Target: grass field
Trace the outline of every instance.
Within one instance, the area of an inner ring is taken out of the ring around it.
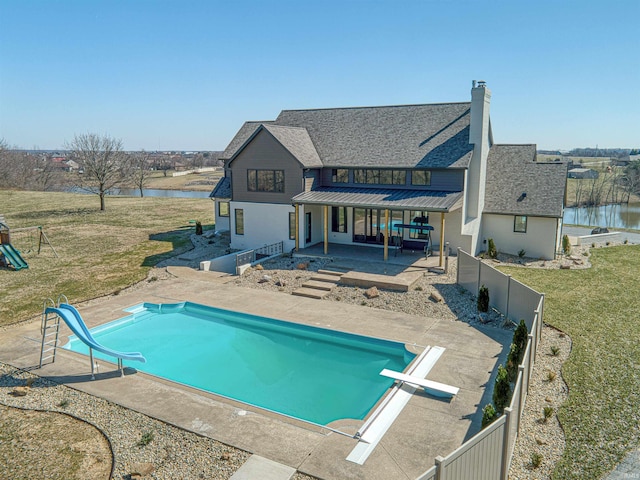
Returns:
[[[541,270],[510,268],[500,268],[515,278],[546,294],[545,307],[545,322],[569,334],[573,342],[571,356],[563,367],[563,376],[569,387],[569,399],[559,410],[559,415],[566,437],[566,450],[554,473],[554,479],[585,479],[599,478],[617,464],[629,449],[640,446],[640,296],[637,289],[640,284],[640,245],[592,249],[592,268],[583,270]]]
[[[12,233],[12,244],[23,253],[30,268],[17,271],[0,268],[0,327],[41,314],[44,300],[63,293],[74,303],[112,293],[144,279],[151,267],[163,258],[191,246],[188,235],[194,232],[194,226],[190,221],[199,220],[206,229],[213,223],[213,203],[208,199],[107,197],[106,211],[100,213],[98,196],[93,195],[41,192],[0,191],[0,212],[12,229],[40,225],[60,258],[46,245],[42,246],[41,253],[37,254],[38,230]]]

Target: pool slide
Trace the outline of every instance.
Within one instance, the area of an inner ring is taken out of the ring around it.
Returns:
[[[0,244],[0,251],[14,268],[15,270],[19,270],[23,268],[28,268],[28,264],[22,257],[17,249],[10,244]]]
[[[146,363],[145,357],[139,352],[122,352],[114,350],[104,346],[97,341],[90,332],[77,309],[69,304],[62,303],[57,307],[46,307],[45,314],[53,313],[61,317],[77,337],[90,348],[90,354],[92,373],[92,380],[94,377],[94,366],[92,350],[95,350],[118,359],[118,367],[121,371],[121,375],[124,376],[122,360],[134,360]]]

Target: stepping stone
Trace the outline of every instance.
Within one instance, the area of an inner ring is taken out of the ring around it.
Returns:
[[[324,281],[321,281],[309,280],[302,285],[302,287],[321,290],[327,291],[331,291],[336,284]]]
[[[338,277],[338,278],[345,274],[347,272],[341,272],[332,270],[328,270],[320,269],[317,272],[318,274],[331,275]]]
[[[316,299],[321,299],[330,293],[330,291],[320,290],[312,288],[306,288],[302,287],[297,289],[292,292],[292,295],[301,296]]]
[[[339,276],[319,273],[312,276],[311,280],[315,281],[324,282],[329,282],[336,283],[340,278]]]
[[[289,480],[296,471],[294,468],[281,464],[257,455],[253,455],[231,476],[231,480]]]

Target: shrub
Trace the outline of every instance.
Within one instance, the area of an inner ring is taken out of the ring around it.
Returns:
[[[520,362],[519,358],[519,352],[516,344],[512,343],[510,349],[506,365],[508,376],[510,382],[515,382],[517,378],[518,368]]]
[[[519,250],[518,255],[520,258],[524,258],[526,254],[526,251],[524,249],[520,249],[522,250]]]
[[[558,355],[560,352],[560,348],[556,346],[551,346],[551,354],[554,356],[558,356]]]
[[[497,258],[498,253],[493,239],[489,237],[488,241],[488,245],[487,254],[488,254],[490,258]]]
[[[511,399],[511,386],[508,377],[507,369],[501,364],[498,368],[498,372],[495,384],[494,383],[493,402],[498,413],[502,413],[509,404]]]
[[[564,234],[562,238],[562,248],[565,255],[569,255],[571,252],[571,243],[569,239],[568,235]]]
[[[195,226],[195,234],[198,235],[202,235],[203,233],[203,229],[202,225],[200,221],[196,221]]]
[[[547,373],[547,379],[550,383],[551,382],[555,379],[557,375],[556,372],[552,371],[553,370],[548,370]]]
[[[486,286],[482,285],[479,290],[478,294],[477,303],[477,310],[480,312],[488,312],[489,308],[490,299],[489,292],[488,288]]]
[[[142,435],[140,440],[138,441],[137,446],[142,447],[146,446],[147,445],[153,441],[154,437],[153,433],[151,432],[147,432]]]
[[[533,468],[537,468],[541,466],[543,458],[544,457],[540,454],[535,452],[531,454],[531,464]]]
[[[498,415],[493,405],[489,403],[482,410],[483,414],[482,419],[482,428],[484,428],[492,423],[498,416]]]
[[[628,239],[625,238],[624,242],[622,243],[625,245],[629,244],[628,243]]]
[[[528,339],[528,330],[524,319],[521,319],[514,333],[513,338],[513,342],[516,346],[519,352],[518,363],[520,363],[523,357],[526,347]]]
[[[554,412],[554,408],[550,406],[545,406],[543,409],[543,414],[545,423],[549,418],[550,418],[553,416]]]

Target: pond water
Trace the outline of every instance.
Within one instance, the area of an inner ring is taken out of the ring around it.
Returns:
[[[211,192],[209,191],[194,191],[176,190],[154,189],[143,189],[143,193],[145,197],[158,197],[181,198],[208,198]],[[140,196],[140,193],[138,189],[128,188],[116,188],[109,191],[108,195],[136,196]],[[92,194],[94,193],[73,186],[69,191],[73,193]]]
[[[618,204],[606,205],[595,207],[577,207],[565,208],[564,216],[563,220],[565,224],[569,224],[591,226],[597,226],[613,228],[623,228],[640,230],[640,203],[632,203],[628,204]]]

